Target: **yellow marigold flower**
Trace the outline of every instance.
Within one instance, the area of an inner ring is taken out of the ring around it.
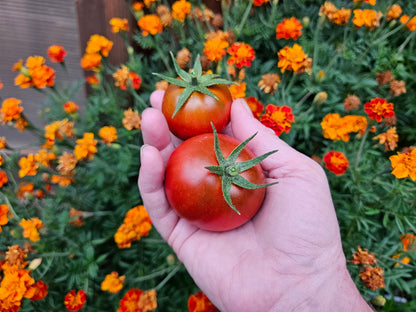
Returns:
[[[303,27],[301,22],[296,18],[294,17],[290,17],[292,18],[284,18],[283,21],[276,26],[276,39],[288,39],[293,38],[291,39],[296,40],[301,36]]]
[[[349,9],[341,8],[334,13],[332,21],[334,24],[341,25],[346,25],[348,22],[350,18],[351,14],[351,10]]]
[[[110,19],[109,23],[112,27],[112,32],[114,33],[118,33],[123,31],[127,31],[129,30],[129,26],[128,21],[126,18],[119,18],[113,17],[115,18]]]
[[[0,118],[3,122],[3,124],[9,121],[15,120],[19,118],[20,118],[23,107],[20,106],[21,102],[22,101],[15,98],[6,98],[2,103],[0,110],[1,115]]]
[[[126,213],[123,224],[120,226],[114,236],[114,239],[117,244],[119,248],[126,248],[130,247],[132,242],[138,240],[143,236],[147,236],[152,227],[152,223],[150,218],[146,210],[142,204],[131,209]]]
[[[411,260],[410,258],[406,256],[401,259],[400,259],[402,255],[399,253],[400,254],[396,254],[392,256],[392,260],[393,259],[397,260],[398,258],[398,262],[393,266],[395,267],[399,267],[401,263],[404,264],[409,264]]]
[[[77,144],[74,149],[74,154],[77,159],[80,160],[87,158],[91,159],[92,160],[94,154],[98,152],[96,146],[97,142],[94,138],[94,134],[92,133],[87,133],[89,132],[85,133],[84,134],[82,139],[75,140]]]
[[[66,187],[73,183],[76,180],[70,175],[74,173],[71,173],[66,176],[56,175],[52,175],[51,178],[51,183],[56,184],[57,184],[62,187]]]
[[[0,138],[0,149],[5,149],[7,144],[7,140],[6,137],[2,136]]]
[[[362,270],[359,276],[363,281],[365,286],[375,291],[379,288],[385,288],[383,273],[384,272],[382,268],[378,267],[365,266]]]
[[[99,67],[101,66],[102,56],[98,53],[95,53],[91,54],[85,54],[81,59],[80,63],[82,68],[86,70],[90,70],[99,71]]]
[[[137,130],[141,129],[141,118],[140,114],[136,111],[133,111],[132,108],[127,109],[129,110],[124,111],[124,117],[122,120],[123,126],[128,130],[139,129]]]
[[[386,151],[392,151],[396,149],[399,138],[395,127],[391,127],[385,132],[378,135],[373,138],[373,140],[378,140],[379,142],[377,143],[381,144],[384,144],[385,150]]]
[[[391,19],[396,19],[400,17],[402,13],[402,9],[400,5],[398,4],[393,4],[393,5],[389,7],[387,12],[386,15],[388,21],[393,20]]]
[[[111,126],[105,126],[100,129],[98,134],[100,138],[101,138],[103,142],[109,144],[117,140],[117,130],[115,127]]]
[[[353,11],[354,15],[353,20],[352,20],[355,26],[359,28],[363,26],[371,30],[379,26],[381,17],[382,17],[382,13],[378,11],[367,9],[362,10],[360,9],[356,9]]]
[[[226,49],[229,45],[230,44],[226,41],[222,39],[211,39],[213,40],[208,40],[204,43],[204,47],[203,51],[204,53],[207,57],[209,61],[217,61],[221,60],[226,53]]]
[[[37,217],[35,217],[28,220],[24,219],[21,220],[19,224],[23,229],[23,235],[24,237],[29,239],[34,242],[41,240],[39,234],[38,230],[44,226],[43,222]]]
[[[246,94],[245,92],[246,90],[246,83],[244,82],[240,82],[237,84],[231,84],[233,85],[229,86],[229,90],[231,94],[233,99],[241,98],[245,98]]]
[[[8,177],[5,171],[1,170],[0,171],[0,188],[4,186],[4,185],[8,183]]]
[[[415,16],[410,19],[411,18],[407,15],[403,15],[400,19],[400,21],[407,29],[411,31],[415,31],[416,29],[416,16]]]
[[[7,224],[9,220],[9,218],[12,218],[13,216],[9,209],[9,206],[5,204],[0,204],[0,232],[1,234],[2,230],[1,226],[3,226]],[[1,185],[1,181],[0,183]]]
[[[142,34],[143,36],[147,36],[148,34],[155,35],[162,32],[163,30],[163,26],[159,17],[155,14],[148,14],[141,17],[138,22],[138,26],[142,29]]]
[[[234,64],[236,67],[240,69],[245,66],[245,67],[249,67],[251,66],[251,62],[254,60],[255,56],[255,52],[253,48],[248,44],[241,42],[236,42],[231,45],[227,50],[227,52],[230,56],[228,60],[227,59],[227,64],[230,65]]]
[[[181,22],[184,22],[187,15],[189,15],[191,11],[191,3],[185,0],[177,0],[179,1],[175,1],[172,5],[172,17],[177,20]]]
[[[392,173],[396,178],[401,179],[409,177],[414,181],[416,180],[416,148],[412,148],[409,152],[402,153],[398,152],[397,155],[390,156],[389,160],[390,159],[393,170]]]
[[[56,155],[53,153],[51,153],[46,150],[42,149],[35,155],[35,160],[40,164],[46,167],[49,167],[50,165],[50,161],[54,160],[56,159]]]
[[[113,45],[113,42],[109,40],[105,37],[97,34],[95,34],[90,37],[88,42],[87,43],[86,52],[87,54],[91,54],[100,53],[102,56],[107,57]]]
[[[21,157],[18,163],[20,167],[19,173],[19,177],[24,177],[28,175],[32,176],[36,175],[38,167],[39,167],[37,163],[33,154],[28,154],[27,157]]]
[[[283,74],[287,70],[291,70],[296,73],[297,72],[301,72],[311,67],[310,60],[308,60],[308,55],[304,53],[304,52],[301,46],[295,43],[293,47],[287,46],[281,49],[278,53],[279,60],[278,65]]]
[[[264,75],[263,75],[261,79],[258,83],[258,85],[263,92],[272,94],[278,89],[278,85],[281,81],[281,77],[277,74],[273,74],[269,73]]]
[[[362,2],[367,3],[373,6],[376,4],[376,0],[353,0],[353,2]]]
[[[49,58],[52,62],[63,63],[64,61],[64,59],[67,53],[63,46],[59,45],[53,45],[48,48],[47,53]]]
[[[75,103],[76,102],[70,101],[68,101],[64,103],[63,106],[64,111],[68,114],[72,114],[76,112],[80,109],[80,106]]]
[[[118,273],[114,271],[109,274],[107,274],[104,280],[101,284],[101,290],[110,292],[111,293],[117,293],[122,289],[124,280],[125,280],[125,275],[121,276],[120,277]]]

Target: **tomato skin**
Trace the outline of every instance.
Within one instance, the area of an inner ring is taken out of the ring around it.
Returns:
[[[166,165],[165,182],[165,190],[167,198],[171,206],[179,216],[186,219],[194,225],[202,229],[214,231],[224,231],[233,229],[245,223],[254,216],[262,204],[265,194],[265,187],[253,190],[245,189],[235,185],[231,185],[231,201],[241,214],[240,216],[227,204],[223,196],[220,176],[209,171],[205,166],[219,166],[214,151],[214,136],[211,132],[187,139],[174,150]],[[265,184],[265,178],[261,165],[257,165],[241,173],[243,177],[255,184]],[[218,134],[220,149],[226,158],[240,142],[229,136]],[[248,160],[255,157],[246,147],[238,157],[236,162]]]
[[[194,91],[174,117],[172,117],[178,102],[179,97],[185,89],[171,83],[165,93],[162,106],[162,111],[168,124],[170,131],[179,138],[184,140],[200,134],[212,132],[211,121],[219,133],[229,122],[232,101],[232,97],[228,88],[225,84],[221,84],[208,87],[208,89],[218,97],[218,101],[209,95]]]

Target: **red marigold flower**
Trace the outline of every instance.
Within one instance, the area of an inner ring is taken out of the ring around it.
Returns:
[[[64,61],[64,59],[67,53],[63,46],[59,45],[53,45],[48,48],[47,53],[49,58],[52,62],[63,63]]]
[[[270,104],[266,106],[266,110],[264,114],[260,118],[261,123],[270,128],[273,129],[278,136],[283,132],[288,133],[292,127],[292,123],[295,122],[294,115],[291,108],[288,106],[277,106]]]
[[[87,295],[82,289],[77,292],[75,290],[71,290],[70,292],[66,294],[64,301],[65,307],[66,305],[67,310],[72,311],[78,311],[83,308],[84,305],[87,299]]]
[[[415,251],[416,249],[416,237],[415,235],[410,233],[406,233],[406,234],[401,236],[400,239],[402,243],[404,252],[411,251]]]
[[[379,98],[374,98],[369,102],[365,103],[364,108],[365,112],[367,113],[369,118],[372,119],[376,120],[377,122],[381,122],[383,118],[390,117],[394,116],[394,107],[393,103],[388,103],[385,99]]]
[[[302,32],[302,24],[297,18],[293,17],[289,18],[284,18],[282,22],[277,25],[276,30],[276,39],[288,39],[292,38],[292,39],[296,40],[301,36]]]
[[[228,54],[230,54],[230,56],[226,63],[230,65],[235,64],[236,67],[240,69],[244,66],[249,67],[251,66],[251,62],[254,60],[255,56],[255,52],[253,48],[248,44],[241,42],[236,42],[231,45],[227,50]]]
[[[260,116],[264,109],[264,105],[255,97],[249,97],[245,99],[249,107],[252,112],[254,117],[258,120]]]
[[[86,78],[86,82],[91,85],[97,85],[99,84],[99,80],[97,76],[98,75],[92,74],[94,75],[88,76]]]
[[[327,169],[337,175],[341,175],[345,173],[348,168],[349,164],[349,162],[345,155],[341,152],[332,150],[327,153],[323,158],[323,160]]]
[[[67,102],[63,104],[63,108],[66,113],[68,114],[72,114],[79,110],[80,108],[81,107],[74,102],[72,101],[67,101]]]
[[[212,303],[209,299],[202,291],[198,291],[197,293],[189,296],[188,303],[188,311],[191,312],[215,312],[219,311],[217,309]]]
[[[30,300],[34,301],[39,300],[43,300],[41,299],[45,298],[48,293],[48,284],[44,283],[43,281],[39,280],[29,289],[29,292],[31,292]]]
[[[156,309],[157,307],[156,295],[156,291],[154,290],[147,291],[143,291],[137,288],[132,288],[122,298],[119,303],[119,308],[116,312],[137,312],[152,311]]]

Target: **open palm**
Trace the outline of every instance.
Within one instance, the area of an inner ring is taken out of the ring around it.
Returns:
[[[331,299],[337,289],[347,282],[349,290],[352,283],[346,270],[345,259],[342,249],[338,226],[325,173],[317,163],[289,146],[254,118],[243,100],[233,102],[230,124],[225,132],[242,141],[258,131],[257,136],[247,145],[257,157],[276,148],[278,152],[270,156],[261,163],[269,182],[276,181],[280,183],[267,188],[265,200],[259,211],[250,221],[236,229],[225,232],[213,232],[202,230],[179,218],[168,204],[163,187],[164,165],[178,142],[169,132],[166,122],[160,111],[163,93],[158,91],[151,95],[152,107],[143,113],[142,128],[145,145],[142,149],[139,186],[144,203],[157,230],[172,247],[196,283],[221,311],[331,311],[330,300],[326,303],[319,302],[323,295]],[[349,306],[345,311],[351,311]]]

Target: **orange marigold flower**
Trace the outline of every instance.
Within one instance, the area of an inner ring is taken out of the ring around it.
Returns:
[[[68,101],[64,103],[63,106],[64,111],[68,114],[72,114],[76,112],[80,109],[80,106],[75,103],[76,102],[70,101]]]
[[[0,79],[0,90],[3,89],[4,85]]]
[[[69,212],[69,216],[68,214],[70,220],[68,223],[73,226],[79,227],[83,226],[84,222],[84,212],[76,209],[72,207]]]
[[[363,281],[365,286],[375,291],[379,288],[385,288],[383,272],[384,272],[382,268],[378,267],[365,266],[362,270],[359,276]]]
[[[2,309],[2,311],[17,311],[21,308],[21,304],[23,297],[27,298],[29,288],[34,284],[34,279],[30,275],[30,271],[22,269],[20,269],[16,266],[10,266],[5,263],[2,267],[4,276],[1,282],[0,293],[0,306]]]
[[[398,152],[397,155],[392,155],[389,159],[391,163],[393,169],[392,173],[396,178],[401,179],[409,177],[414,181],[416,180],[416,148],[413,148],[409,151],[404,153]]]
[[[392,259],[399,260],[395,263],[394,267],[399,267],[401,263],[404,264],[409,264],[411,260],[410,258],[406,256],[401,259],[400,259],[402,255],[399,253],[400,254],[396,254],[392,256]]]
[[[255,97],[249,97],[245,99],[249,107],[252,112],[254,117],[257,119],[259,119],[264,109],[264,105]]]
[[[372,30],[380,25],[380,20],[382,16],[382,13],[378,11],[367,9],[362,10],[360,9],[356,9],[353,11],[354,15],[353,20],[352,20],[355,26],[359,28],[360,27],[364,26],[369,29]]]
[[[373,6],[376,4],[376,0],[353,0],[353,2],[362,2],[367,3]]]
[[[29,297],[31,301],[34,301],[41,300],[46,297],[46,296],[48,293],[48,284],[44,283],[44,282],[40,280],[30,287],[28,291],[31,293],[30,297]]]
[[[115,17],[110,19],[109,23],[112,27],[112,32],[114,33],[118,33],[123,31],[127,31],[129,30],[129,26],[128,21],[126,18],[117,18]]]
[[[98,71],[100,66],[101,66],[102,56],[98,53],[95,53],[91,54],[86,54],[82,57],[80,62],[81,66],[84,70],[91,70]]]
[[[154,311],[157,307],[156,291],[154,289],[147,291],[143,291],[137,288],[133,288],[128,291],[119,302],[119,308],[116,312],[143,312]]]
[[[329,21],[332,21],[334,19],[334,15],[337,10],[338,10],[336,6],[331,2],[329,1],[325,1],[325,3],[320,7],[319,16],[325,16],[327,17]]]
[[[233,99],[242,98],[244,98],[246,95],[245,90],[246,92],[246,83],[244,82],[239,82],[238,84],[234,84],[228,87]]]
[[[364,248],[363,250],[359,245],[357,248],[357,251],[353,254],[353,258],[350,262],[355,265],[373,265],[377,263],[377,261],[374,255],[374,253],[369,253],[368,249]]]
[[[341,25],[346,25],[348,22],[350,18],[351,14],[351,10],[349,9],[342,8],[334,12],[333,19],[331,20],[334,24]]]
[[[341,140],[346,142],[349,141],[349,133],[357,132],[361,135],[363,135],[367,127],[367,119],[362,116],[353,115],[349,115],[342,117],[338,114],[328,114],[322,119],[321,126],[323,130],[323,136],[328,139],[335,140],[333,141]]]
[[[72,177],[73,173],[68,173],[68,175],[67,176],[57,175],[55,174],[51,176],[51,183],[56,184],[57,184],[62,187],[66,187],[73,183],[74,183],[75,179]]]
[[[88,76],[85,78],[87,83],[93,86],[99,84],[99,80],[97,76],[98,75],[93,74],[93,75]]]
[[[143,10],[144,4],[141,2],[134,2],[132,5],[132,9],[136,12],[141,12]]]
[[[400,21],[408,30],[412,31],[416,31],[416,16],[415,16],[410,19],[411,18],[407,15],[403,15],[400,19]]]
[[[7,145],[7,139],[3,136],[1,136],[0,139],[0,149],[5,149]]]
[[[113,271],[109,274],[107,274],[104,280],[101,284],[101,290],[110,292],[111,293],[117,293],[122,289],[125,278],[125,275],[121,276],[119,276],[118,272]]]
[[[77,158],[72,154],[67,152],[63,152],[63,153],[58,159],[58,164],[57,169],[62,175],[68,174],[74,170],[76,166],[77,162]]]
[[[46,142],[43,146],[43,147],[48,148],[52,148],[53,145],[56,139],[62,140],[65,136],[71,139],[74,135],[73,130],[74,122],[69,122],[68,119],[62,119],[64,120],[54,122],[45,126],[45,130],[44,137],[46,138]]]
[[[400,5],[398,4],[394,4],[389,7],[388,8],[386,15],[388,21],[393,20],[391,19],[396,19],[400,17],[402,13],[402,9]]]
[[[294,46],[292,47],[287,46],[283,48],[278,52],[278,56],[279,60],[278,65],[283,74],[287,70],[291,70],[296,73],[297,72],[302,72],[306,70],[311,67],[310,61],[300,45],[294,43]]]
[[[188,311],[191,312],[215,312],[219,311],[217,309],[209,299],[202,291],[199,291],[195,294],[193,294],[189,296],[188,301]]]
[[[33,194],[34,192],[34,183],[32,182],[25,182],[21,183],[18,190],[17,191],[17,196],[18,198],[22,198],[26,196],[28,195],[26,194]]]
[[[276,25],[276,39],[288,39],[292,38],[292,39],[296,40],[301,36],[302,32],[302,24],[297,18],[293,17],[289,18],[284,18],[283,21]]]
[[[67,53],[63,46],[59,45],[53,45],[48,48],[47,53],[49,58],[52,62],[63,63],[64,61],[64,59]]]
[[[122,120],[123,125],[127,130],[140,129],[141,129],[141,118],[140,114],[136,111],[133,111],[132,108],[127,109],[129,110],[124,111],[124,117]]]
[[[373,138],[373,140],[378,140],[379,142],[377,143],[381,144],[384,144],[385,151],[392,151],[396,149],[399,138],[395,127],[391,127],[385,132],[378,135]]]
[[[226,49],[229,45],[230,44],[226,41],[222,39],[216,39],[207,40],[204,44],[204,48],[203,53],[207,56],[208,60],[212,62],[221,60],[226,53]]]
[[[109,144],[117,140],[117,130],[115,127],[111,126],[105,126],[100,129],[98,134],[100,138],[101,138],[103,142]]]
[[[15,120],[21,117],[21,112],[23,111],[23,107],[20,106],[21,102],[22,101],[15,98],[6,98],[2,103],[0,110],[1,115],[0,118],[3,122],[3,124],[6,122],[10,121]]]
[[[145,0],[143,1],[146,7],[149,8],[150,8],[152,4],[158,1],[159,0]]]
[[[54,85],[55,79],[55,71],[50,67],[46,65],[42,65],[38,66],[28,67],[28,75],[31,79],[31,86],[41,89],[45,88],[46,86],[51,87]]]
[[[383,118],[390,117],[394,116],[394,104],[392,103],[388,103],[385,99],[379,98],[374,98],[369,102],[365,103],[364,108],[365,111],[370,119],[376,120],[377,122],[381,122]]]
[[[6,252],[5,263],[9,266],[14,266],[18,268],[19,269],[23,269],[27,266],[28,262],[24,260],[27,258],[27,253],[23,248],[18,245],[14,245],[9,247],[8,246],[8,251]]]
[[[2,226],[6,225],[9,221],[9,218],[12,218],[13,215],[12,214],[10,211],[9,206],[5,204],[0,204],[0,234],[2,231],[1,225]],[[0,188],[1,186],[1,172],[3,171],[0,171]]]
[[[380,87],[384,86],[384,85],[389,83],[394,79],[393,75],[390,70],[386,70],[388,71],[377,73],[376,76],[376,81],[378,82],[379,86]]]
[[[398,96],[402,94],[406,93],[406,86],[404,81],[393,80],[392,82],[391,80],[390,87],[391,95]]]
[[[341,152],[332,150],[325,154],[323,158],[323,161],[327,169],[337,175],[341,175],[345,173],[348,168],[349,164],[349,162],[345,155]]]
[[[152,223],[150,218],[144,206],[140,205],[131,209],[126,213],[123,224],[119,227],[115,235],[114,234],[114,239],[117,244],[119,248],[129,248],[132,242],[138,240],[143,236],[147,236],[152,227]]]
[[[161,21],[159,17],[155,14],[148,14],[141,17],[138,22],[138,26],[142,29],[142,34],[143,36],[147,36],[148,34],[155,35],[162,32],[163,28],[163,26]]]
[[[65,307],[70,311],[78,311],[83,308],[84,305],[87,299],[87,295],[82,289],[77,292],[75,290],[71,290],[70,292],[65,295],[64,302]]]
[[[227,50],[227,51],[230,56],[227,61],[227,64],[231,65],[233,64],[238,68],[240,69],[245,66],[245,67],[249,67],[251,66],[251,62],[254,60],[255,56],[255,52],[253,48],[248,44],[241,42],[236,42],[231,45]]]
[[[28,154],[27,157],[21,157],[18,163],[20,167],[19,173],[19,177],[23,177],[28,176],[26,175],[32,176],[36,175],[39,166],[36,162],[35,158],[33,154]]]
[[[87,54],[94,54],[98,53],[105,57],[107,57],[114,43],[105,37],[97,34],[95,34],[90,37],[85,50]]]
[[[74,150],[74,154],[77,159],[80,160],[87,158],[88,158],[92,160],[94,154],[98,152],[96,146],[97,142],[94,138],[94,134],[92,133],[84,133],[83,138],[81,139],[76,140],[77,145],[75,146]]]
[[[1,170],[0,171],[0,188],[4,186],[8,181],[8,177],[5,171]]]
[[[265,3],[269,2],[269,0],[254,0],[253,3],[254,6],[260,6]]]
[[[281,77],[277,74],[273,74],[269,73],[268,74],[264,74],[261,79],[257,84],[263,92],[272,94],[278,89],[278,85],[281,81]]]
[[[279,135],[284,132],[288,133],[292,127],[292,123],[295,122],[294,115],[291,108],[288,106],[276,106],[269,103],[266,107],[265,113],[259,118],[262,124],[274,130],[276,135],[280,136]]]
[[[404,252],[413,251],[416,249],[416,239],[415,235],[410,233],[406,233],[406,234],[401,236],[400,239],[402,243]]]
[[[191,3],[185,0],[177,0],[179,1],[175,1],[172,5],[172,17],[177,20],[181,22],[184,22],[187,15],[189,15],[191,11]]]
[[[56,159],[56,155],[53,153],[51,153],[46,150],[42,149],[36,154],[35,155],[35,160],[40,164],[46,167],[49,167],[50,165],[50,161],[54,160]]]
[[[23,229],[23,235],[24,237],[29,239],[34,242],[41,240],[39,234],[38,230],[44,226],[43,222],[37,217],[35,217],[28,220],[24,219],[22,219],[19,223],[19,224]]]
[[[192,55],[190,51],[186,48],[182,48],[177,54],[176,56],[176,60],[179,66],[179,67],[183,69],[187,67],[190,62],[192,58]]]
[[[18,86],[23,89],[28,88],[33,86],[33,82],[31,78],[21,73],[15,78],[15,85]]]
[[[353,94],[347,94],[349,95],[345,98],[343,103],[345,111],[348,112],[353,109],[358,109],[361,103],[361,101],[359,97]]]

